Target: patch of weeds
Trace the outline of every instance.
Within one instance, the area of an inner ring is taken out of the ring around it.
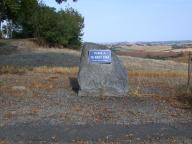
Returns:
[[[9,142],[5,140],[1,140],[0,138],[0,144],[9,144]]]
[[[10,66],[0,66],[0,75],[3,74],[23,74],[28,71],[33,69],[29,67],[24,67]]]
[[[35,115],[33,114],[37,114],[40,110],[37,108],[32,108],[30,112],[30,114]]]
[[[9,46],[11,46],[11,41],[9,40],[4,40],[0,39],[0,47]]]
[[[15,115],[11,112],[7,112],[4,114],[4,118],[6,119],[10,119]]]
[[[43,67],[38,67],[33,69],[33,71],[43,73],[55,73],[68,75],[73,74],[71,75],[76,75],[78,73],[79,69],[78,67],[53,67],[41,66]]]
[[[3,41],[0,41],[0,47],[3,46],[9,45],[8,44],[8,43]]]
[[[6,45],[2,42],[0,42],[0,47]]]
[[[141,96],[142,94],[140,92],[139,88],[135,89],[133,91],[133,89],[129,91],[128,95],[131,96]]]
[[[161,60],[165,60],[169,57],[159,56],[153,56],[149,54],[147,54],[146,57],[143,58],[148,59],[154,59]]]
[[[188,108],[192,109],[192,84],[188,89],[186,85],[182,85],[177,87],[176,86],[175,93],[176,99],[182,104],[184,104],[182,105],[186,108]]]
[[[4,82],[5,81],[0,80],[0,84],[1,86]]]

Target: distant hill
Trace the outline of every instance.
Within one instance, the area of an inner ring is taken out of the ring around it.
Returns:
[[[155,46],[159,45],[163,46],[168,45],[166,46],[180,45],[178,46],[187,45],[192,45],[192,40],[180,40],[176,41],[159,41],[143,42],[142,41],[136,42],[119,42],[105,43],[101,43],[109,47],[125,46],[130,46],[134,45],[143,46]]]

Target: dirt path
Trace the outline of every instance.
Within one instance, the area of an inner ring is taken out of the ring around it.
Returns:
[[[170,138],[174,139],[180,137],[181,143],[182,141],[181,136],[188,140],[188,142],[192,142],[192,123],[180,124],[180,123],[169,125],[160,123],[158,124],[153,123],[137,125],[116,125],[106,124],[84,125],[68,125],[62,124],[58,125],[54,125],[49,122],[45,121],[39,121],[41,122],[24,123],[20,123],[0,128],[0,139],[5,139],[11,143],[13,142],[15,143],[19,142],[20,143],[62,143],[83,142],[97,142],[101,141],[106,142],[116,142],[123,143],[132,142],[137,143],[151,140],[151,142],[168,142]],[[182,142],[186,143],[186,140]]]
[[[78,66],[79,64],[79,57],[73,55],[61,53],[52,53],[46,52],[48,53],[34,53],[18,54],[6,55],[0,56],[0,65],[6,65],[23,66],[68,66],[66,67],[74,66]]]

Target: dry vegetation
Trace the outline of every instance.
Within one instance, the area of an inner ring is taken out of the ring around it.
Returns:
[[[44,67],[39,67],[32,69],[36,72],[45,73],[55,73],[69,75],[76,75],[77,74],[79,70],[78,67],[50,67],[42,66]]]
[[[185,86],[180,86],[185,84],[187,80],[187,73],[184,71],[159,71],[135,70],[132,70],[128,71],[130,90],[129,94],[133,96],[147,97],[151,96],[156,98],[159,99],[164,100],[178,107],[189,108],[191,108],[191,103],[192,91],[187,91]],[[20,74],[29,73],[34,72],[32,73],[53,74],[61,74],[68,77],[71,76],[76,78],[79,70],[78,67],[45,67],[47,66],[39,67],[20,67],[2,66],[4,67],[0,67],[0,74]],[[31,88],[44,89],[50,90],[51,89],[57,88],[57,84],[58,78],[56,77],[51,77],[51,78],[44,82],[43,81],[45,80],[33,80],[30,85],[29,87]],[[15,95],[25,95],[25,91],[23,91],[23,94],[20,92],[15,91],[10,88],[6,90],[8,91]],[[70,83],[66,81],[65,81],[64,83]],[[70,84],[66,84],[69,86],[68,89],[70,86]],[[0,88],[2,84],[0,84]]]
[[[5,140],[1,140],[0,138],[0,144],[11,144],[7,141]]]
[[[169,60],[172,60],[178,62],[187,63],[188,61],[188,57],[189,53],[187,52],[182,52],[182,55],[178,57],[173,58],[169,58]]]
[[[179,100],[179,102],[183,102],[179,99],[185,97],[185,95],[191,95],[191,93],[184,93],[187,91],[183,88],[181,88],[181,85],[185,85],[187,78],[187,64],[185,64],[187,61],[187,53],[183,52],[182,51],[182,55],[177,55],[181,52],[172,52],[171,47],[162,46],[158,47],[153,47],[151,46],[145,47],[139,46],[141,47],[128,47],[122,48],[123,50],[128,52],[122,52],[124,56],[119,56],[128,70],[129,81],[130,87],[130,94],[136,96],[154,96],[160,99],[166,99],[171,98],[168,100]],[[0,75],[5,75],[12,74],[23,75],[27,73],[53,74],[60,74],[64,75],[68,77],[70,76],[77,77],[78,71],[79,71],[78,67],[66,67],[56,66],[52,67],[44,66],[35,67],[21,66],[0,66]],[[33,39],[26,39],[26,40],[0,41],[0,46],[12,44],[13,46],[17,46],[18,49],[23,52],[28,52],[32,51],[36,53],[44,53],[48,52],[53,53],[65,53],[72,54],[78,56],[80,55],[80,52],[74,50],[54,48],[48,48],[42,47],[35,43]],[[34,80],[29,87],[31,88],[48,89],[52,89],[57,88],[57,83],[53,79],[46,82],[36,81]],[[162,57],[158,53],[169,58],[165,61],[161,60],[146,59],[127,56],[128,53],[131,54],[135,54],[138,56],[144,55],[142,56],[149,57],[148,53],[153,54],[152,56],[157,57],[155,56]],[[9,88],[9,91],[19,96],[21,93],[20,94]],[[4,81],[0,80],[0,89],[4,85]]]
[[[154,59],[171,60],[178,62],[187,63],[187,56],[189,51],[192,51],[192,47],[187,48],[183,48],[175,49],[171,47],[173,46],[164,45],[166,46],[142,46],[135,45],[131,46],[120,46],[120,48],[118,48],[117,54],[123,56],[129,56],[138,57]]]
[[[24,39],[20,40],[19,39],[15,40],[12,40],[8,43],[10,43],[14,46],[17,46],[20,50],[25,51],[27,50],[30,51],[43,53],[46,52],[61,53],[59,52],[64,53],[66,53],[75,55],[79,55],[80,54],[78,50],[71,49],[67,48],[59,47],[51,47],[47,45],[43,45],[43,46],[38,44],[34,39],[26,39],[22,40]]]
[[[11,66],[0,66],[0,75],[3,74],[23,74],[27,71],[29,71],[33,69],[29,67],[25,67]]]
[[[133,71],[129,71],[128,73],[129,77],[147,77],[151,78],[156,77],[156,78],[159,77],[165,77],[169,78],[180,77],[186,78],[187,76],[187,74],[183,72],[172,72],[171,70],[171,72],[155,71],[150,71],[140,70],[137,70]]]

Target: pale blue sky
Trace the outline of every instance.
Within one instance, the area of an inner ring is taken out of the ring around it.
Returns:
[[[67,7],[72,7],[76,9],[84,16],[85,20],[85,24],[83,40],[85,41],[98,42],[108,42],[131,41],[156,41],[179,40],[192,40],[192,0],[79,0],[75,3],[70,2],[73,0],[68,0],[69,2],[59,5],[53,0],[44,0],[45,4],[54,7],[58,9]]]

